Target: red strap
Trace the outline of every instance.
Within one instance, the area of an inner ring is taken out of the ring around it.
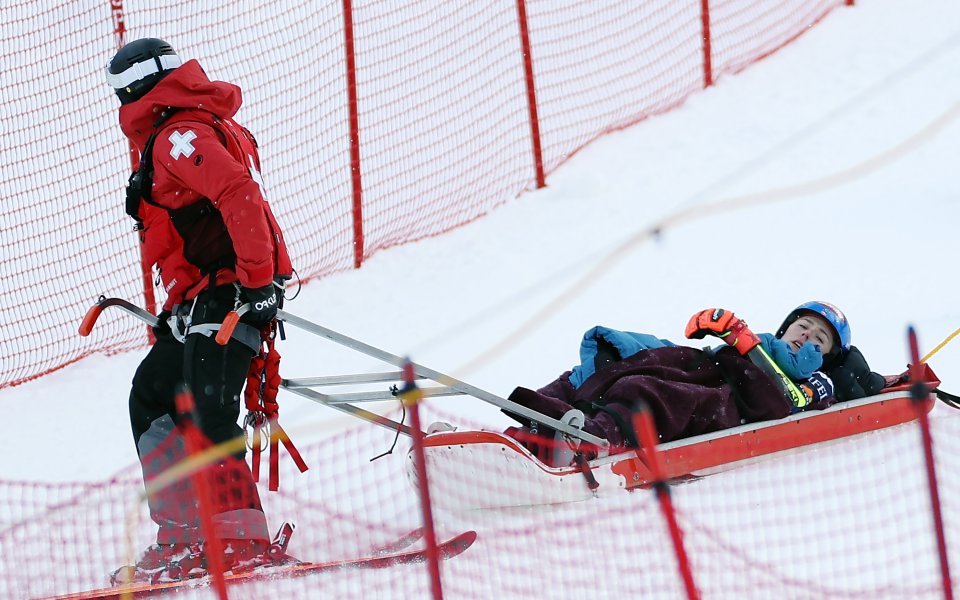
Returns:
[[[265,362],[261,355],[257,355],[252,360],[246,377],[245,402],[247,410],[251,412],[262,412],[262,406],[260,401],[261,393],[261,378],[264,372]]]
[[[276,417],[270,419],[270,456],[269,491],[277,491],[279,487],[279,458],[278,437],[274,429],[277,425],[276,421]]]
[[[269,343],[269,351],[266,358],[265,365],[265,376],[263,379],[263,392],[262,397],[263,411],[269,419],[278,414],[279,407],[276,399],[282,379],[279,374],[279,368],[280,356],[271,340]]]
[[[279,424],[276,417],[271,422],[271,438],[283,444],[291,456],[301,473],[307,471],[308,467],[297,449],[283,428]]]
[[[284,444],[301,473],[308,469],[301,455],[279,423],[279,406],[276,399],[282,379],[279,373],[280,356],[275,346],[276,323],[262,329],[261,335],[262,341],[260,353],[252,359],[247,376],[245,399],[247,410],[254,415],[252,419],[254,427],[251,470],[255,481],[259,481],[260,456],[262,449],[260,434],[265,422],[269,435],[270,456],[269,491],[277,491],[279,486],[279,443]]]
[[[255,419],[254,422],[252,440],[253,440],[252,447],[251,470],[254,482],[259,482],[259,475],[262,446],[260,442],[260,438],[262,429],[262,419]]]

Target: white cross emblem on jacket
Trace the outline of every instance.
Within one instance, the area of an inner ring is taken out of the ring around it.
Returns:
[[[250,170],[251,178],[257,183],[261,190],[261,194],[265,194],[264,183],[262,176],[258,169],[256,167],[255,162],[253,156],[248,154],[248,158],[250,163]]]
[[[188,130],[185,134],[181,134],[175,131],[169,136],[169,140],[172,144],[170,155],[176,160],[182,155],[189,158],[196,149],[190,142],[198,137],[192,130]]]

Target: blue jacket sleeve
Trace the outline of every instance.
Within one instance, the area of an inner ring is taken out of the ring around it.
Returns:
[[[798,351],[793,351],[789,344],[768,333],[763,333],[758,336],[764,349],[789,378],[795,381],[808,379],[815,371],[821,367],[823,361],[821,351],[813,344],[807,341]]]
[[[654,335],[620,331],[596,325],[584,334],[580,347],[580,357],[581,363],[573,368],[569,379],[574,388],[579,388],[584,381],[595,373],[595,360],[598,349],[598,339],[604,339],[616,348],[621,358],[626,358],[642,350],[672,346],[676,344],[664,339],[658,339]]]

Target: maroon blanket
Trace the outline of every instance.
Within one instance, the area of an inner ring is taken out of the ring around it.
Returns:
[[[757,367],[728,347],[712,353],[688,347],[668,347],[642,351],[606,366],[586,380],[578,390],[569,381],[569,371],[538,391],[517,387],[510,396],[511,400],[557,420],[572,408],[578,408],[586,414],[585,431],[608,440],[614,446],[634,446],[635,438],[630,423],[639,401],[645,402],[652,410],[661,443],[732,427],[745,423],[785,417],[791,413],[791,405],[772,380]]]

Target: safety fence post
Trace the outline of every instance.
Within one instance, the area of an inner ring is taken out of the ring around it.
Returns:
[[[916,332],[911,325],[908,329],[908,338],[910,353],[910,394],[917,411],[921,432],[933,521],[941,570],[943,593],[946,600],[953,600],[952,584],[948,560],[947,547],[941,509],[933,451],[933,445],[927,412],[925,405],[929,400],[930,387],[925,383]]]
[[[354,36],[352,0],[343,0],[345,66],[350,138],[350,162],[353,199],[354,267],[359,268],[362,264],[364,256],[364,236],[363,223],[360,136]]]
[[[413,443],[413,449],[423,520],[427,563],[431,579],[432,591],[434,600],[442,600],[442,591],[440,575],[439,553],[434,526],[423,442],[423,433],[421,427],[419,412],[419,403],[423,397],[423,392],[416,385],[414,368],[412,362],[407,359],[404,363],[402,369],[403,386],[400,397],[405,407],[410,411],[411,421],[410,425]]]
[[[195,469],[191,475],[191,481],[194,487],[198,509],[201,529],[205,541],[204,550],[208,571],[212,580],[212,585],[221,600],[228,600],[224,571],[222,541],[218,538],[213,522],[213,499],[207,480],[199,469]],[[197,425],[197,416],[194,397],[184,384],[176,395],[176,408],[180,417],[179,429],[183,438],[188,459],[197,456],[204,448],[204,437]]]
[[[703,54],[704,76],[704,88],[711,86],[713,84],[712,69],[712,57],[711,40],[710,21],[709,0],[701,0],[701,7],[702,37],[703,42],[702,46]]]
[[[538,110],[528,25],[525,0],[517,0],[518,24],[521,40],[521,46],[527,94],[535,168],[536,182],[537,188],[545,188],[545,177],[543,165]]]
[[[674,547],[680,573],[689,600],[699,600],[699,593],[695,585],[688,558],[683,544],[682,533],[676,519],[675,511],[671,501],[669,487],[664,476],[664,472],[657,449],[658,436],[651,412],[648,406],[641,402],[639,410],[633,415],[633,424],[641,446],[637,448],[638,460],[642,456],[646,458],[648,467],[653,478],[652,486],[656,493],[663,514],[667,524]]]

